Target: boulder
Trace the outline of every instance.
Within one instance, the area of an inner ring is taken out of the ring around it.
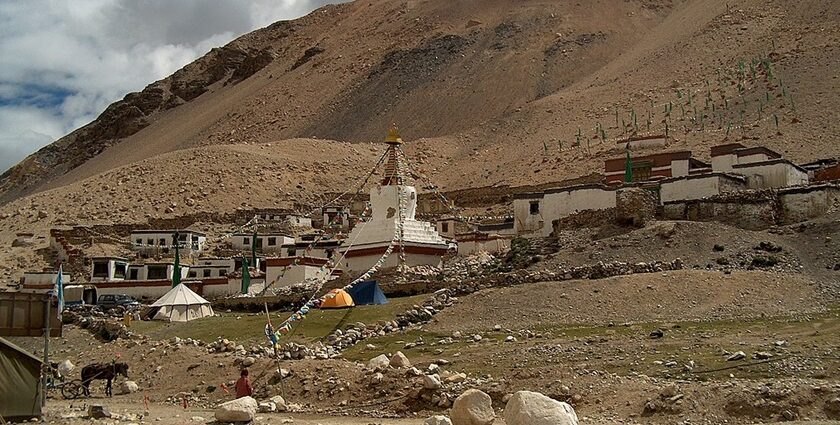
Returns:
[[[409,360],[401,351],[397,351],[390,359],[390,366],[398,368],[410,368],[413,366]]]
[[[274,396],[269,399],[271,402],[275,404],[276,408],[277,411],[282,412],[287,410],[287,407],[286,402],[282,396],[278,395]]]
[[[428,418],[423,422],[423,425],[453,425],[451,421],[448,417],[440,415],[436,415]]]
[[[450,419],[454,425],[489,425],[495,420],[495,413],[492,407],[492,401],[489,395],[477,389],[469,389],[456,398],[451,409]]]
[[[242,366],[247,368],[248,367],[252,366],[255,364],[256,360],[254,357],[250,357],[250,356],[242,360]]]
[[[578,419],[574,410],[569,404],[552,399],[540,393],[528,391],[517,391],[510,399],[507,403],[504,412],[504,417],[506,425],[578,425]]]
[[[129,394],[137,392],[139,389],[139,387],[137,383],[133,381],[124,381],[120,386],[120,390],[121,394]]]
[[[216,421],[225,423],[236,422],[249,422],[253,420],[256,414],[258,407],[257,401],[253,398],[248,396],[220,404],[216,409],[214,413]]]
[[[390,363],[388,358],[384,353],[370,360],[367,365],[367,369],[374,370],[385,369],[389,367]]]

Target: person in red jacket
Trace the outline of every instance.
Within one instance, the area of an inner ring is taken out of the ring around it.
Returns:
[[[236,381],[235,386],[236,399],[247,396],[252,396],[253,390],[249,378],[249,373],[247,369],[241,369],[241,377]]]

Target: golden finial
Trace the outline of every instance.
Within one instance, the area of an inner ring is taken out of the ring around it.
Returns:
[[[389,144],[401,144],[403,143],[399,133],[399,130],[394,122],[389,130],[387,137],[385,138],[385,142]]]

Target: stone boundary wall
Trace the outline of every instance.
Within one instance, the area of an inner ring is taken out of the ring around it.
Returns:
[[[773,190],[753,190],[721,195],[698,200],[668,202],[662,208],[661,217],[670,220],[715,221],[750,230],[762,230],[773,226],[793,224],[819,217],[833,211],[840,209],[840,184],[824,184]]]
[[[816,218],[835,211],[840,211],[840,184],[835,183],[780,189],[770,189],[739,191],[696,200],[670,201],[657,208],[656,219],[695,221],[704,222],[711,221],[723,223],[749,230],[762,230],[775,226],[793,224]],[[617,223],[615,209],[597,211],[583,211],[552,222],[554,231],[597,227]]]

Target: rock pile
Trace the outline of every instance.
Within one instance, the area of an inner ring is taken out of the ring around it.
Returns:
[[[296,360],[311,358],[317,358],[326,359],[338,357],[342,351],[368,338],[376,336],[383,336],[387,334],[400,331],[417,324],[428,323],[437,313],[450,306],[456,301],[450,294],[449,289],[441,289],[421,305],[415,305],[404,313],[398,314],[395,320],[378,323],[374,325],[369,325],[359,322],[348,325],[344,330],[338,329],[327,337],[327,345],[319,344],[312,347],[308,347],[293,343],[285,344],[281,350],[283,359]]]

